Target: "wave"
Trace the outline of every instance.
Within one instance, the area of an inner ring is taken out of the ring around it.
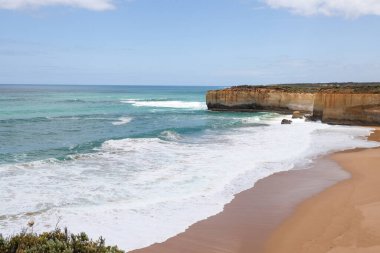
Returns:
[[[82,119],[80,117],[82,116],[61,116],[53,117],[49,116],[45,116],[43,117],[39,117],[21,118],[16,118],[4,119],[0,119],[0,123],[6,123],[15,124],[19,123],[38,122],[45,122],[57,120],[78,120]]]
[[[112,116],[108,117],[104,117],[104,115],[96,115],[78,114],[80,115],[66,116],[51,116],[23,118],[22,118],[0,119],[0,123],[10,123],[14,124],[26,122],[39,122],[56,121],[77,120],[113,120]]]
[[[68,99],[66,100],[62,100],[62,102],[67,103],[86,103],[87,101],[80,99]]]
[[[162,131],[159,136],[160,139],[168,141],[179,141],[179,140],[183,139],[181,135],[178,133],[174,131],[166,130],[168,131]]]
[[[118,125],[116,126],[123,125],[127,124],[132,121],[132,118],[130,117],[121,117],[117,119],[119,120],[111,123],[114,125]]]
[[[204,102],[186,101],[166,101],[146,100],[142,100],[128,99],[126,100],[121,100],[122,103],[127,103],[137,107],[154,107],[169,108],[184,109],[203,110],[208,108]]]
[[[25,101],[28,99],[24,98],[14,97],[16,98],[0,98],[0,102],[16,102]]]
[[[210,130],[199,138],[195,138],[190,142],[172,141],[182,137],[173,131],[162,131],[159,138],[132,138],[105,141],[92,153],[74,155],[69,159],[60,161],[51,159],[37,162],[0,166],[0,184],[2,188],[0,211],[4,218],[0,219],[0,229],[5,236],[19,231],[26,224],[32,212],[35,222],[35,232],[54,229],[57,219],[61,217],[60,225],[69,227],[74,233],[86,230],[93,239],[101,235],[108,238],[110,244],[116,244],[128,251],[162,241],[183,231],[192,224],[222,211],[224,205],[232,200],[235,194],[251,187],[260,179],[280,171],[288,170],[301,163],[307,163],[315,157],[328,152],[357,147],[374,147],[380,144],[366,141],[363,137],[370,133],[370,129],[357,127],[332,126],[313,122],[294,121],[294,125],[280,125],[281,118],[272,119],[269,125],[233,129],[229,131]]]

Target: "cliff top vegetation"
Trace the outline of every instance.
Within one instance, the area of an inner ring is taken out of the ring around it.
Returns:
[[[264,89],[268,89],[287,92],[300,93],[315,93],[319,92],[334,93],[368,93],[372,94],[376,93],[380,93],[380,82],[364,83],[360,83],[349,82],[345,83],[305,83],[289,84],[267,85],[244,85],[234,86],[226,90],[249,90]]]

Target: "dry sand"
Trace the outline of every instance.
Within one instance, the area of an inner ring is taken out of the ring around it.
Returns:
[[[380,148],[375,149],[364,149],[333,154],[331,158],[337,162],[352,175],[351,178],[337,184],[318,195],[307,200],[297,207],[295,211],[272,235],[266,243],[266,253],[379,253],[380,249]],[[380,131],[376,131],[369,139],[380,141]]]

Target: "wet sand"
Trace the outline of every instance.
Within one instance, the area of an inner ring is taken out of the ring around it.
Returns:
[[[351,178],[338,183],[320,194],[307,200],[297,207],[294,213],[282,224],[276,229],[267,242],[265,248],[266,253],[290,252],[315,253],[380,253],[380,148],[374,149],[361,149],[334,154],[330,157],[351,174]],[[376,131],[369,139],[380,141],[380,131]]]
[[[349,174],[340,169],[335,163],[327,159],[320,159],[314,164],[312,169],[293,170],[291,171],[278,173],[257,182],[255,187],[236,195],[235,199],[231,203],[226,205],[223,212],[193,225],[183,233],[172,238],[163,243],[158,244],[139,250],[131,251],[135,253],[205,253],[221,252],[225,253],[230,252],[250,253],[259,252],[263,249],[264,241],[282,221],[291,214],[295,206],[309,197],[318,193],[341,180],[348,178]]]
[[[363,149],[359,150],[341,152],[318,160],[313,164],[311,169],[301,169],[278,173],[257,182],[253,188],[236,195],[233,201],[226,205],[223,212],[195,224],[184,232],[164,242],[139,250],[131,251],[135,253],[254,253],[258,252],[283,253],[330,252],[328,253],[353,252],[380,252],[380,149]],[[369,139],[380,141],[380,131],[376,131]],[[358,245],[368,251],[356,251]]]

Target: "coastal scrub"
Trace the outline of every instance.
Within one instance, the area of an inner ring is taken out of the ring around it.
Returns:
[[[22,232],[19,234],[5,238],[0,234],[0,252],[3,253],[124,253],[124,251],[118,249],[117,246],[105,246],[105,239],[101,237],[95,241],[91,240],[85,233],[76,234],[70,234],[66,228],[62,231],[61,229],[57,229],[51,232],[46,232],[41,234]]]

